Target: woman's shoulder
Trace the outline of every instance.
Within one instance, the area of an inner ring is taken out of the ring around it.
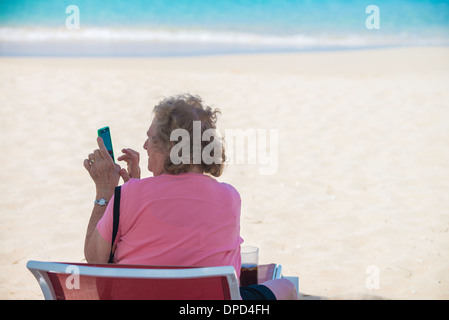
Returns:
[[[212,178],[220,189],[220,191],[229,194],[227,195],[233,198],[233,199],[241,201],[240,200],[240,195],[236,188],[232,185],[230,183],[224,182],[219,181],[213,178]]]
[[[147,177],[149,178],[144,178],[140,179],[132,178],[122,185],[122,189],[124,189],[127,191],[144,188],[146,187],[150,187],[155,184],[154,183],[155,177]]]
[[[238,191],[237,190],[234,186],[230,184],[225,182],[221,182],[217,181],[222,187],[232,193],[239,195]]]
[[[240,195],[236,188],[232,185],[230,183],[219,181],[215,178],[205,175],[195,174],[197,175],[186,174],[182,175],[163,175],[138,179],[131,179],[123,185],[127,192],[132,192],[133,190],[137,190],[157,188],[158,192],[165,188],[171,190],[180,188],[184,189],[187,187],[197,189],[194,187],[197,183],[197,186],[202,185],[202,189],[214,189],[222,193],[226,193],[234,198],[240,199]],[[179,185],[176,181],[181,183]]]

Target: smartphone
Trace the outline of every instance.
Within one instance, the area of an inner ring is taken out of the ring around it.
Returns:
[[[113,160],[115,163],[115,161],[112,144],[111,136],[110,132],[110,128],[108,126],[98,129],[98,136],[102,138],[105,146]]]

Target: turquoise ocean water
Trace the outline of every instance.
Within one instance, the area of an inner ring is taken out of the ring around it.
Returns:
[[[0,0],[0,55],[51,56],[170,56],[224,53],[273,52],[365,48],[391,46],[430,45],[449,46],[449,1],[411,0],[346,0],[171,0],[111,0],[107,1],[89,0]],[[365,9],[374,4],[379,10],[379,29],[367,29],[366,20],[374,13]],[[79,25],[72,18],[73,11],[65,12],[69,5],[75,5],[79,10]],[[71,30],[75,24],[80,27]]]

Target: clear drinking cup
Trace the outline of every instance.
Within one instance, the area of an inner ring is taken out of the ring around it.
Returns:
[[[241,267],[240,282],[240,286],[247,286],[251,285],[258,284],[258,278],[259,248],[254,246],[241,246]]]

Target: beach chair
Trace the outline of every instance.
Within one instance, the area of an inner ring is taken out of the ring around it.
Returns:
[[[39,283],[45,299],[50,300],[186,300],[240,300],[239,286],[234,267],[230,266],[201,268],[197,267],[148,266],[138,265],[65,263],[33,261],[28,261],[27,267],[33,274]],[[259,266],[259,281],[281,277],[281,266],[271,264]]]

